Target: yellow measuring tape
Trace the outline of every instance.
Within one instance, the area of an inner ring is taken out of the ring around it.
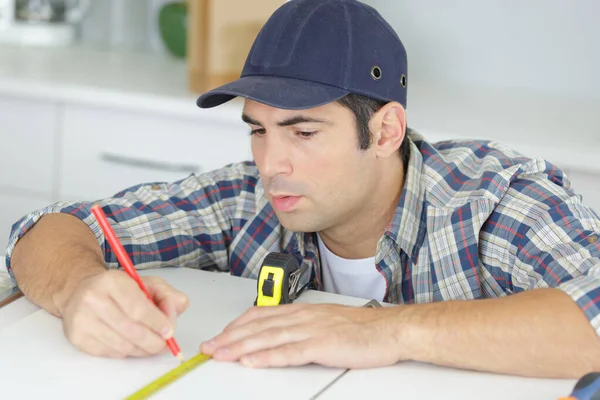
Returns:
[[[199,354],[182,363],[175,368],[167,372],[163,375],[128,397],[124,400],[137,400],[146,399],[161,389],[170,384],[203,363],[209,360],[211,357],[200,352]]]

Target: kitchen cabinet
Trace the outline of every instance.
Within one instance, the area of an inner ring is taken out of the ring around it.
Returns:
[[[200,173],[219,168],[228,163],[251,159],[248,130],[232,115],[232,119],[223,121],[211,117],[210,112],[204,112],[201,118],[178,118],[154,113],[125,111],[114,108],[69,104],[65,106],[62,132],[59,187],[60,199],[92,200],[110,196],[135,184],[150,182],[179,180],[193,173]]]
[[[2,155],[0,159],[0,191],[7,190],[27,191],[49,197],[53,189],[55,161],[55,143],[59,109],[55,103],[40,101],[25,97],[12,97],[0,95],[0,147]]]

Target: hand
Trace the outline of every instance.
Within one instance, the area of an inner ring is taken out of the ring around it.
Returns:
[[[188,308],[188,299],[184,294],[176,290],[159,277],[141,277],[157,306],[151,303],[135,281],[124,272],[119,270],[110,270],[98,273],[83,279],[66,301],[62,311],[63,325],[66,336],[78,349],[93,355],[115,358],[123,358],[128,356],[143,357],[168,351],[165,340],[173,336],[176,318]]]
[[[364,368],[390,365],[402,360],[401,350],[402,341],[397,322],[399,315],[399,307],[379,308],[363,308],[335,305],[290,304],[271,307],[254,307],[229,324],[222,333],[207,342],[201,344],[200,350],[218,361],[240,361],[243,365],[255,367],[280,367],[316,363],[331,367],[348,368]]]

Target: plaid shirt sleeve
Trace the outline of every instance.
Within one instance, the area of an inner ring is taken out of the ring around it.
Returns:
[[[144,269],[165,266],[179,266],[228,270],[228,247],[232,240],[234,231],[254,212],[254,190],[257,178],[251,163],[239,163],[200,175],[192,175],[180,181],[169,183],[162,182],[141,184],[129,188],[112,197],[93,202],[60,202],[30,213],[22,218],[13,225],[6,253],[6,265],[14,282],[10,264],[12,252],[18,240],[43,216],[53,213],[68,213],[80,219],[90,227],[103,251],[107,268],[118,268],[118,261],[89,208],[94,204],[101,205],[116,234],[138,269]]]
[[[591,208],[581,203],[580,196],[573,194],[568,183],[564,186],[555,184],[544,173],[525,176],[514,181],[505,198],[498,210],[503,217],[494,224],[513,231],[512,252],[514,256],[509,277],[514,292],[542,287],[554,287],[562,290],[572,298],[583,312],[596,331],[600,336],[600,218]]]

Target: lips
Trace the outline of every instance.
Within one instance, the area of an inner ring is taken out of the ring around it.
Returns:
[[[296,196],[278,195],[273,197],[273,206],[276,210],[284,212],[288,212],[292,210],[303,196]]]

